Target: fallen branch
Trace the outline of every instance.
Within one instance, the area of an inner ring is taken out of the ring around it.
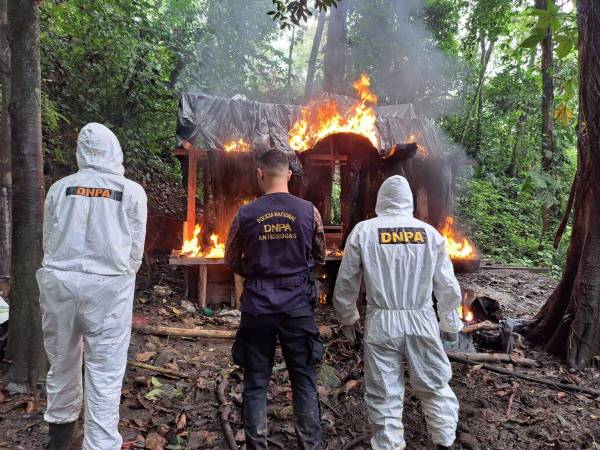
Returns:
[[[371,433],[366,433],[352,440],[343,446],[342,450],[349,450],[353,448],[355,446],[362,443],[365,439],[370,439],[372,435]]]
[[[227,399],[225,392],[229,383],[228,372],[224,371],[218,385],[217,396],[220,406],[220,414],[221,424],[228,446],[230,450],[238,450],[238,448],[229,419],[231,404]]]
[[[468,360],[476,363],[485,362],[494,362],[520,365],[530,367],[537,365],[537,361],[521,357],[503,353],[474,353],[452,352],[447,352],[449,359],[453,360],[453,358],[457,360],[460,359]]]
[[[466,334],[482,330],[498,330],[498,324],[495,324],[490,321],[485,321],[469,325],[465,325],[461,331],[461,332]]]
[[[139,362],[131,360],[128,360],[127,363],[129,366],[146,370],[165,375],[172,377],[181,378],[190,378],[190,375],[176,370],[168,369]]]
[[[132,324],[132,330],[140,333],[147,334],[169,336],[194,337],[212,339],[235,339],[235,331],[223,330],[208,330],[200,328],[183,328],[175,327],[157,326],[141,324]]]
[[[550,269],[546,267],[529,267],[521,266],[499,265],[481,265],[479,270],[506,270],[523,271],[527,271],[533,273],[546,273],[550,272]]]
[[[568,384],[558,383],[549,379],[539,378],[522,373],[506,369],[489,364],[483,364],[467,359],[455,356],[449,356],[450,360],[469,365],[481,365],[481,368],[494,372],[535,383],[546,385],[558,390],[577,393],[583,393],[595,396],[600,396],[600,390],[585,387],[573,384]]]

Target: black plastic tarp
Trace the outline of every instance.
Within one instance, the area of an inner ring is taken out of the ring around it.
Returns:
[[[180,99],[177,126],[177,146],[181,147],[183,141],[189,141],[197,147],[215,151],[222,151],[225,143],[234,140],[243,139],[251,144],[253,150],[259,152],[274,148],[291,152],[291,148],[288,144],[288,132],[300,116],[302,107],[293,105],[273,104],[250,101],[243,97],[221,98],[201,93],[183,93]],[[431,157],[441,156],[444,152],[432,121],[417,114],[411,104],[376,106],[377,120],[376,124],[380,137],[379,153],[384,154],[386,150],[396,144],[408,142],[416,142],[424,146]],[[337,97],[341,105],[350,105],[356,100]]]

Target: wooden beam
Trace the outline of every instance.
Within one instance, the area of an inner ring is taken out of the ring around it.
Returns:
[[[196,221],[196,202],[197,180],[197,160],[195,152],[188,152],[188,166],[187,189],[187,224],[188,235],[186,239],[192,239]]]
[[[207,265],[200,265],[199,269],[198,286],[198,303],[201,310],[205,308],[207,301]]]

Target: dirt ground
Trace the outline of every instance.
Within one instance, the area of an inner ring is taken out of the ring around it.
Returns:
[[[131,360],[182,372],[188,378],[170,378],[144,369],[128,367],[122,395],[120,428],[125,441],[124,448],[175,449],[227,449],[221,426],[219,404],[216,393],[219,381],[225,374],[230,382],[225,396],[231,403],[229,422],[241,447],[243,439],[241,428],[241,372],[232,365],[230,354],[231,341],[158,337],[133,333],[129,356]],[[581,394],[575,394],[493,373],[476,367],[453,363],[454,377],[451,384],[461,403],[457,449],[583,449],[600,448],[600,400]],[[342,339],[329,304],[317,309],[326,351],[319,378],[326,449],[340,449],[369,432],[362,399],[362,366],[360,344],[352,345]],[[183,301],[182,271],[162,264],[154,273],[153,286],[136,292],[134,322],[184,327],[199,326],[210,329],[235,329],[239,320],[235,313],[223,308],[208,318]],[[460,276],[461,286],[499,300],[504,317],[530,318],[540,307],[556,283],[554,279],[525,271],[503,270],[483,270],[476,274]],[[5,384],[0,394],[0,449],[41,449],[48,429],[42,415],[45,401],[20,394],[10,394]],[[270,448],[295,449],[291,417],[291,392],[285,368],[279,354],[269,392]],[[515,368],[530,375],[549,378],[558,382],[573,383],[600,389],[600,372],[593,369],[580,373],[570,372],[565,364],[528,345],[518,349],[526,357],[535,359],[540,363],[534,368]],[[428,449],[432,448],[418,400],[408,385],[404,413],[405,437],[409,449]],[[367,449],[368,443],[359,441],[353,449]]]

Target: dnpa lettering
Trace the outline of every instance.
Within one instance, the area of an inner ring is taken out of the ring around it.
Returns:
[[[379,244],[426,244],[427,240],[427,235],[424,228],[409,228],[402,227],[398,228],[378,228]]]
[[[286,223],[283,224],[265,224],[263,225],[265,234],[266,233],[274,233],[291,232],[292,230],[290,224]]]
[[[122,197],[123,193],[119,191],[115,191],[105,188],[72,186],[67,188],[66,193],[67,196],[72,196],[72,195],[88,197],[95,198],[100,198],[111,199],[117,201],[122,201]]]

